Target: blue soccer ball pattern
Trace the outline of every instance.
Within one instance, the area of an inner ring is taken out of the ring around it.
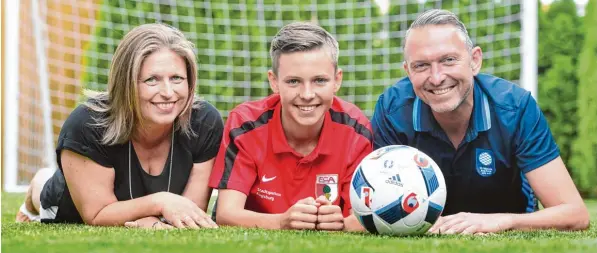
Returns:
[[[353,213],[364,227],[372,233],[400,235],[417,234],[425,233],[435,222],[439,217],[445,204],[446,196],[446,187],[443,175],[436,163],[424,153],[415,148],[402,145],[392,145],[376,150],[364,158],[355,171],[351,183],[350,196]]]

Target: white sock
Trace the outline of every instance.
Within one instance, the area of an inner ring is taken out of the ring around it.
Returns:
[[[23,203],[20,207],[19,211],[24,214],[32,221],[40,221],[40,217],[41,216],[32,214],[28,209],[27,211],[26,205]]]

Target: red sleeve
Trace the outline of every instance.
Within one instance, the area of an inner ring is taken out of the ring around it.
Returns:
[[[209,186],[216,189],[231,189],[236,190],[248,195],[252,186],[255,182],[257,173],[254,161],[240,142],[240,140],[247,131],[241,125],[245,122],[238,114],[231,112],[225,124],[222,140],[215,163],[210,176],[209,182]]]
[[[353,149],[351,153],[348,167],[343,179],[341,181],[341,190],[340,195],[342,204],[341,208],[343,211],[343,216],[346,217],[350,215],[352,207],[350,201],[350,186],[352,177],[356,168],[365,156],[366,156],[372,152],[372,144],[371,140],[360,134],[356,134],[354,141]],[[371,124],[367,121],[365,125],[367,130],[371,132]]]

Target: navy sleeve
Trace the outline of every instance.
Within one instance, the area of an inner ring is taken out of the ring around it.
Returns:
[[[62,168],[60,155],[62,150],[68,150],[86,157],[100,165],[105,167],[112,168],[113,166],[112,162],[108,157],[106,146],[100,143],[103,135],[103,128],[94,125],[96,121],[94,117],[101,117],[98,113],[93,113],[84,105],[80,105],[72,112],[62,126],[56,149],[57,161],[59,167]]]
[[[544,116],[534,98],[528,92],[521,102],[523,106],[517,133],[515,136],[515,145],[517,164],[523,173],[527,173],[551,161],[560,155],[559,149],[551,133],[549,126]]]
[[[398,135],[392,125],[389,118],[387,116],[387,112],[383,105],[384,97],[383,93],[378,99],[375,107],[374,114],[371,121],[372,125],[373,133],[373,149],[376,150],[376,149],[390,145],[400,145],[403,143],[397,137]]]
[[[191,148],[192,148],[193,163],[201,163],[210,160],[216,156],[220,146],[224,127],[222,118],[218,110],[208,102],[202,101],[198,109],[194,109],[192,117],[192,123],[193,129],[196,135],[192,140]]]

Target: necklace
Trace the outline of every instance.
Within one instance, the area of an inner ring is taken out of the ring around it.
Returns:
[[[172,171],[172,164],[174,140],[174,126],[172,127],[171,142],[170,159],[169,164],[168,183],[167,188],[167,192],[169,192],[170,188],[171,177]],[[130,198],[133,199],[132,190],[131,168],[131,145],[132,147],[131,141],[129,141],[128,146],[128,166],[129,184],[129,188]]]

